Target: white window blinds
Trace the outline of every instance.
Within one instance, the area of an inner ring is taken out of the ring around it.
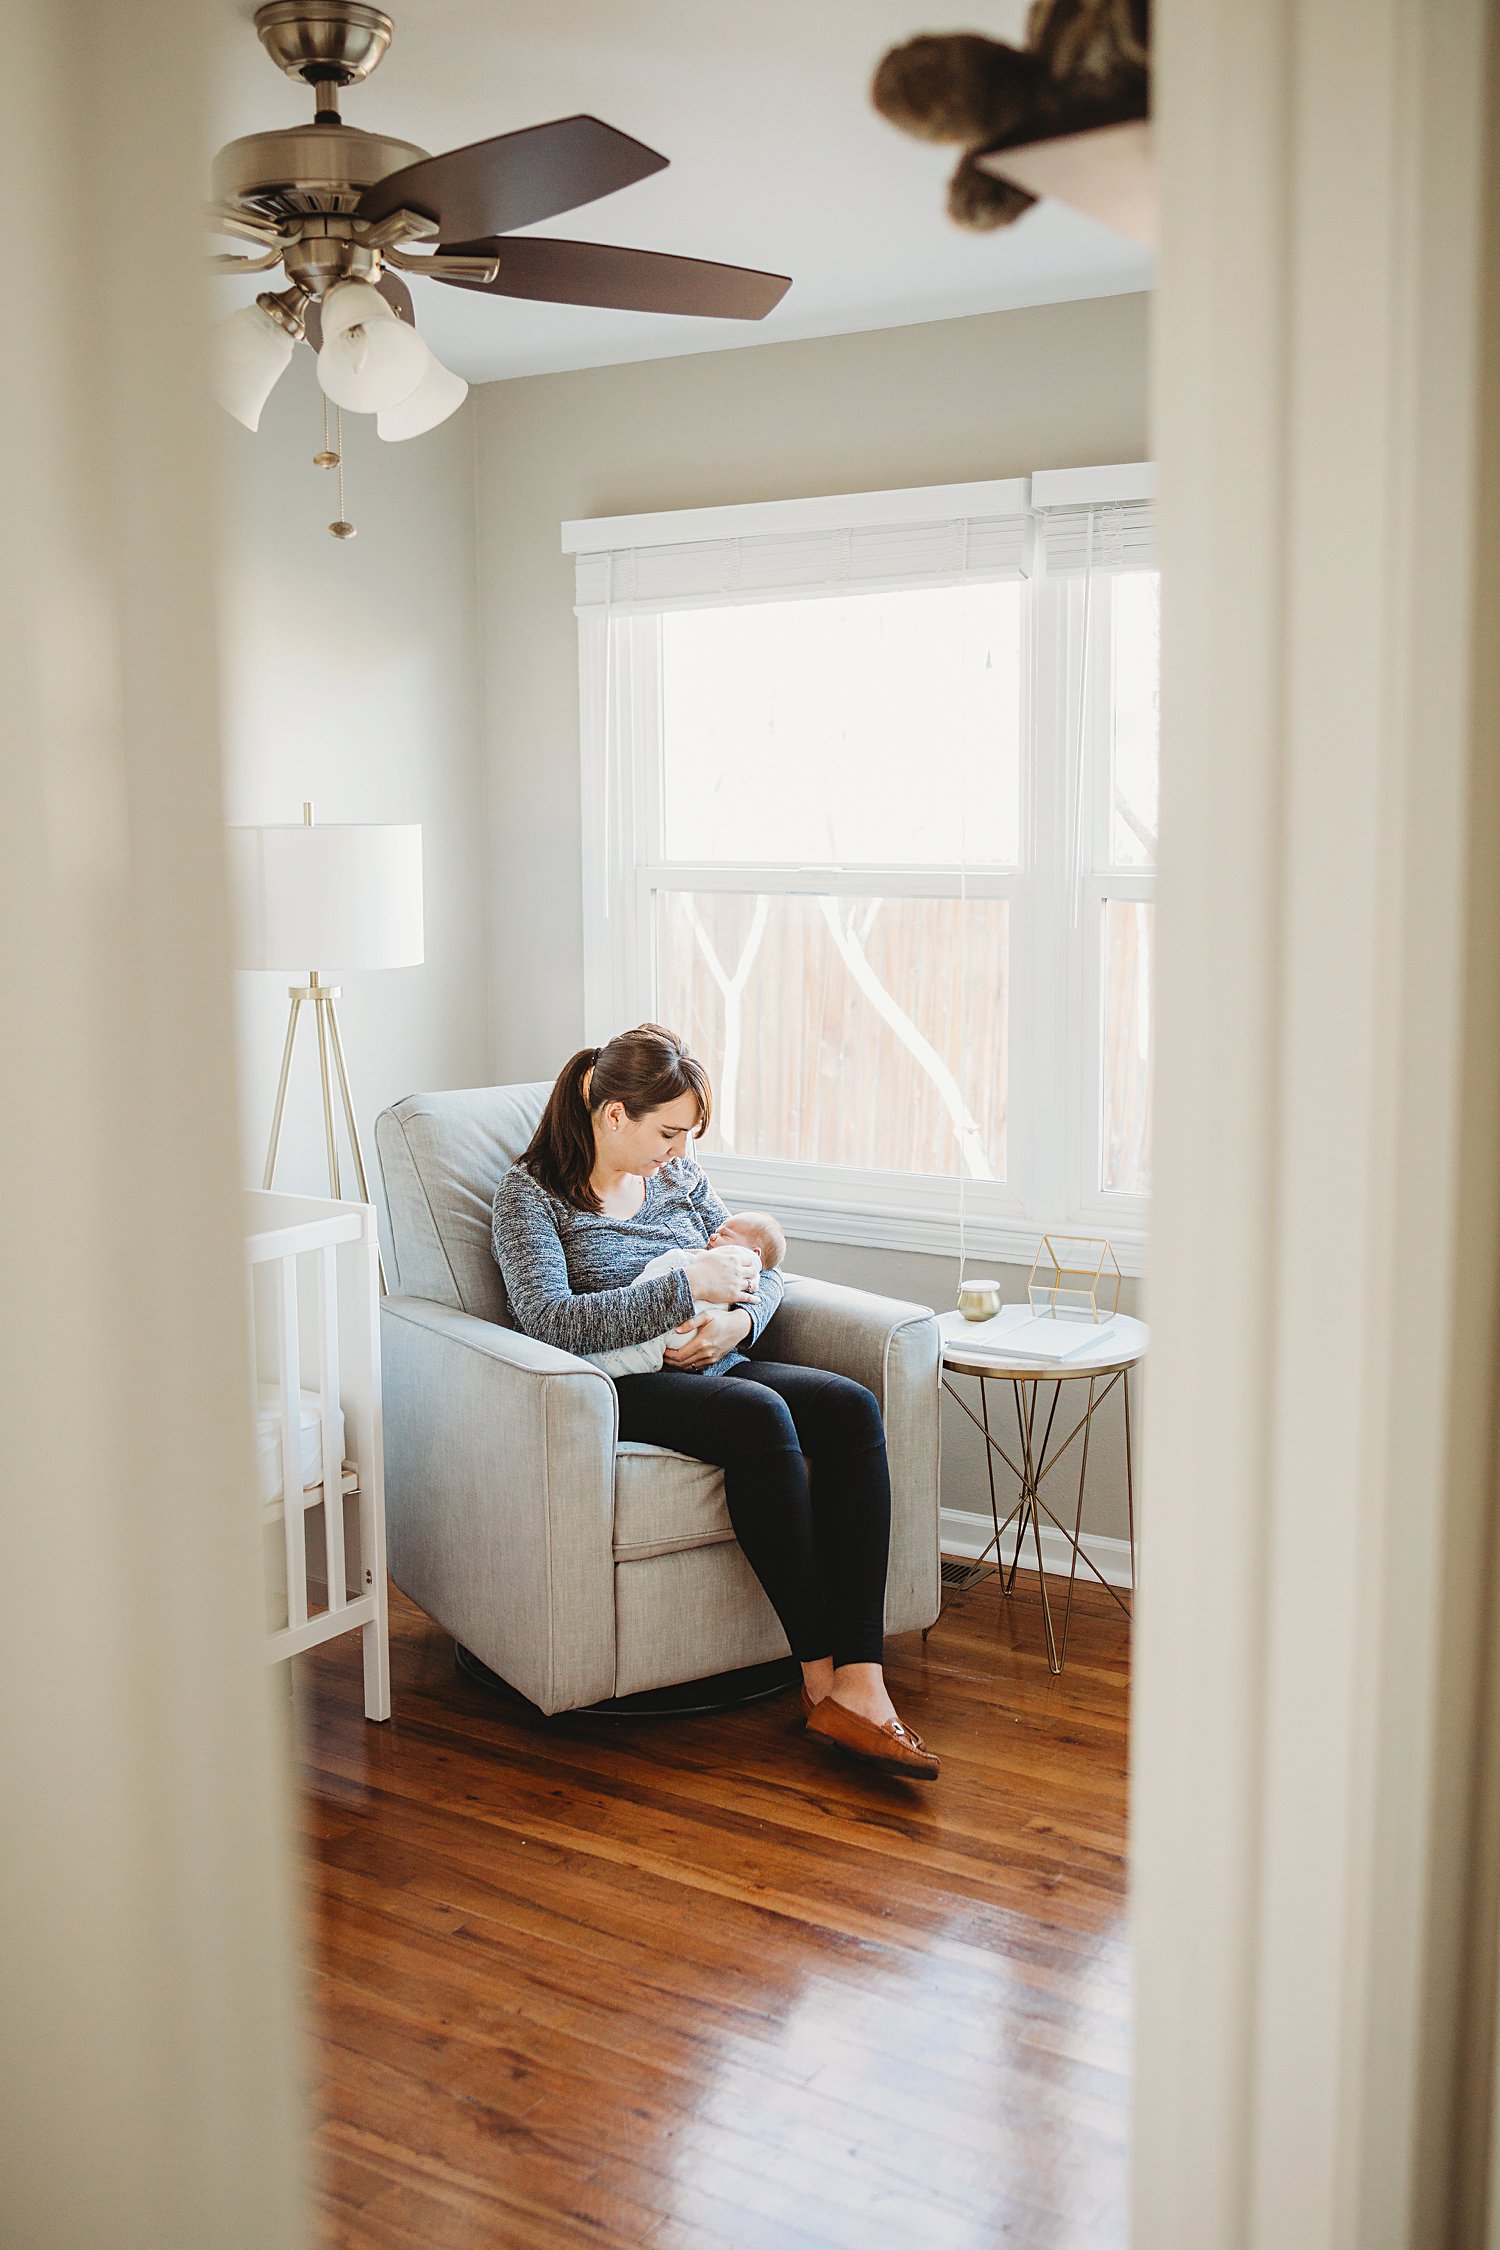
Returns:
[[[915,588],[1021,577],[1028,573],[1031,536],[1030,517],[1020,514],[963,518],[926,523],[864,524],[664,544],[614,547],[576,552],[576,607],[579,615],[650,611],[771,599],[795,599],[888,588]]]
[[[1101,502],[1085,508],[1047,508],[1038,516],[1049,578],[1076,578],[1088,569],[1156,569],[1156,532],[1150,499],[1133,499],[1129,502]]]
[[[1140,463],[1076,470],[1039,471],[1026,478],[581,520],[563,525],[563,548],[576,558],[576,607],[581,617],[815,597],[863,591],[911,589],[1028,577],[1036,550],[1053,576],[1156,568],[1153,522],[1154,468]]]
[[[1079,575],[1091,568],[1112,572],[1153,569],[1157,568],[1152,502],[1145,501],[1047,509],[1039,518],[1045,550],[1045,566],[1049,576]]]

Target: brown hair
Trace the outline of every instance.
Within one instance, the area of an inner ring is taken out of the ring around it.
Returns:
[[[603,1047],[579,1049],[559,1073],[536,1131],[521,1160],[544,1188],[576,1208],[596,1212],[602,1208],[589,1182],[597,1153],[591,1118],[609,1102],[619,1101],[633,1121],[691,1092],[697,1098],[700,1131],[707,1129],[712,1113],[712,1093],[707,1073],[679,1036],[651,1022],[618,1034]]]

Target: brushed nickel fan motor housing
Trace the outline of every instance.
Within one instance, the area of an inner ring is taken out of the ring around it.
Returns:
[[[309,83],[354,84],[366,78],[377,66],[389,48],[393,27],[389,14],[360,0],[270,0],[256,11],[255,27],[268,54],[286,74]]]
[[[222,207],[278,222],[353,215],[363,191],[389,174],[423,158],[429,153],[415,144],[344,124],[337,116],[337,88],[362,81],[377,66],[389,47],[393,24],[387,13],[360,0],[270,0],[256,12],[255,25],[266,51],[288,75],[314,88],[320,118],[304,125],[252,134],[221,149],[213,164],[213,194]],[[325,230],[303,227],[311,244],[295,277],[318,289],[334,276],[320,265],[310,238]],[[336,230],[351,242],[354,230]],[[343,272],[357,270],[345,259]]]
[[[216,200],[252,212],[281,218],[313,213],[352,213],[363,191],[390,173],[425,158],[429,152],[412,143],[345,125],[308,124],[248,135],[225,146],[215,158],[212,179]]]

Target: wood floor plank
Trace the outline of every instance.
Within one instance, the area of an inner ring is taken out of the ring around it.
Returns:
[[[346,1915],[348,1938],[330,1932],[325,1964],[393,1993],[397,1975],[404,1977],[414,2009],[440,2002],[446,2012],[460,2007],[473,1979],[468,1956],[481,1949],[486,1984],[503,1983],[508,2011],[554,2023],[564,2009],[606,2033],[617,2048],[633,2034],[654,2053],[662,2053],[665,2021],[694,2040],[690,2056],[708,2040],[717,2052],[764,2058],[769,2047],[776,2073],[795,2083],[806,2082],[809,2064],[881,2042],[902,2053],[901,2086],[912,2095],[930,2084],[956,2112],[983,2096],[975,2088],[997,2067],[991,2059],[998,2030],[1021,2063],[1035,2050],[1071,2058],[1070,2084],[1076,2097],[1090,2072],[1113,2100],[1126,2059],[1122,1960],[1107,1975],[1108,2011],[1100,2015],[1077,1994],[1058,2005],[1047,1995],[955,1994],[952,1980],[933,2035],[932,1998],[902,1965],[899,1980],[867,1967],[862,1984],[808,1973],[796,1995],[798,2020],[816,2024],[819,2044],[805,2060],[788,2036],[784,2015],[746,2007],[686,1976],[676,1957],[643,1973],[618,1963],[604,1998],[577,1996],[590,1980],[586,1962],[561,1958],[496,1921],[471,1917],[437,1960],[431,1935],[393,1925],[392,1916],[350,1907]]]
[[[833,2169],[842,2168],[846,2143],[856,2143],[857,2173],[895,2189],[918,2181],[926,2194],[961,2205],[971,2183],[996,2164],[1039,2163],[1050,2150],[1062,2168],[1086,2143],[1075,2092],[1064,2117],[1054,2122],[1046,2102],[1025,2099],[1031,2090],[1024,2075],[984,2078],[989,2094],[1000,2097],[998,2118],[979,2113],[964,2130],[948,2101],[937,2112],[943,2132],[909,2133],[920,2110],[909,2092],[871,2085],[856,2050],[806,2085],[769,2084],[764,2074],[737,2067],[718,2076],[692,2109],[684,2098],[683,2074],[651,2057],[593,2046],[572,2032],[540,2029],[515,2017],[433,2031],[394,2006],[360,2005],[341,1995],[341,2041],[394,2062],[407,2076],[424,2082],[427,2097],[498,2096],[533,2129],[567,2136],[585,2116],[596,2149],[637,2156],[641,2125],[677,2152],[695,2138],[680,2122],[688,2114],[754,2169],[773,2151],[801,2150]],[[1117,2153],[1118,2119],[1107,2106],[1092,2122],[1110,2159]],[[879,2106],[899,2129],[879,2145],[866,2146],[872,2109]]]
[[[1060,1942],[1068,1943],[1068,1925],[1086,1934],[1110,1925],[1109,1900],[1118,1887],[1118,1852],[1097,1855],[1086,1884],[1076,1880],[1076,1857],[1040,1823],[1040,1834],[1019,1839],[1013,1827],[996,1838],[996,1862],[982,1875],[952,1875],[919,1849],[891,1864],[864,1851],[857,1821],[841,1846],[835,1831],[812,1846],[794,1825],[760,1817],[752,1829],[726,1816],[712,1825],[679,1814],[669,1800],[641,1808],[638,1795],[624,1788],[618,1806],[603,1809],[589,1802],[537,1803],[527,1760],[518,1756],[512,1771],[491,1776],[466,1812],[476,1840],[488,1829],[487,1848],[502,1850],[511,1836],[533,1851],[571,1853],[617,1883],[624,1868],[638,1884],[657,1884],[679,1898],[684,1887],[803,1920],[811,1926],[906,1943],[925,1953],[954,1929],[954,1903],[967,1899],[978,1917],[995,1910],[1020,1913],[1034,1942],[1056,1920]],[[465,1777],[453,1761],[433,1761],[425,1789],[440,1793]],[[322,1769],[328,1785],[359,1780],[332,1756]],[[879,1786],[856,1777],[850,1792]],[[938,1891],[931,1878],[946,1871],[950,1877]]]
[[[1008,1601],[991,1578],[953,1596],[934,1634],[892,1642],[890,1672],[899,1704],[944,1756],[943,1779],[928,1792],[837,1762],[804,1735],[791,1697],[686,1720],[545,1719],[459,1675],[440,1630],[393,1595],[393,1721],[364,1722],[357,1647],[334,1641],[296,1667],[320,2061],[322,2240],[374,2250],[872,2250],[1116,2250],[1123,2241],[1130,2022],[1124,1899],[1129,1626],[1099,1590],[1079,1591],[1064,1675],[1047,1674],[1036,1593],[1022,1573]]]

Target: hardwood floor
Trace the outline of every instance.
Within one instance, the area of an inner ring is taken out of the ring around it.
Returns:
[[[992,1577],[955,1596],[933,1636],[892,1641],[890,1671],[898,1706],[945,1760],[935,1788],[868,1777],[803,1736],[793,1694],[718,1717],[545,1722],[461,1677],[443,1633],[396,1595],[392,1603],[395,1718],[384,1728],[363,1721],[357,1636],[331,1643],[297,1668],[316,1963],[323,2241],[348,2250],[904,2250],[1101,2250],[1124,2242],[1129,2019],[1124,1897],[1128,1627],[1104,1594],[1080,1594],[1064,1676],[1047,1674],[1035,1595],[1023,1576],[1005,1604]]]

